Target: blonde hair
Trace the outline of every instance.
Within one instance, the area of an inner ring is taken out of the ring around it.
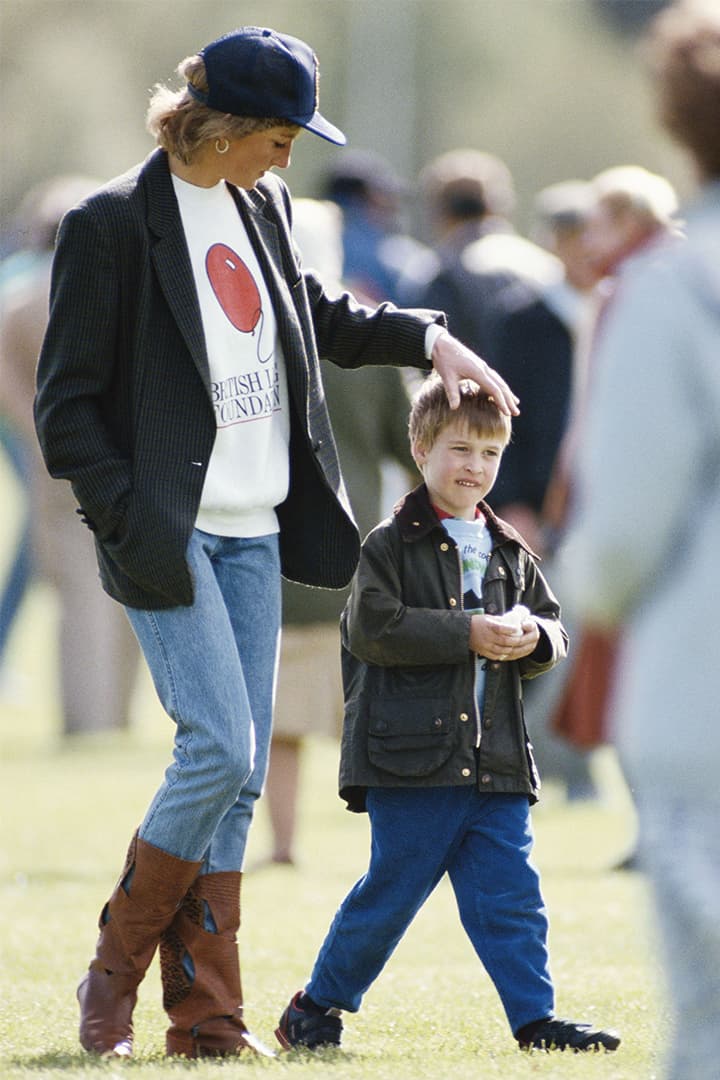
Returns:
[[[204,61],[198,54],[184,59],[177,67],[177,72],[186,85],[177,92],[162,84],[155,85],[146,116],[146,127],[159,146],[176,156],[185,164],[190,164],[201,146],[217,139],[238,139],[253,133],[279,126],[300,130],[297,125],[283,118],[259,117],[238,117],[209,108],[193,97],[188,85],[204,93],[208,91]]]
[[[480,389],[477,384],[465,379],[460,386],[460,403],[457,409],[451,409],[442,380],[436,372],[432,372],[422,383],[413,400],[408,425],[411,444],[421,446],[427,450],[431,449],[441,431],[451,423],[466,424],[471,432],[482,437],[495,437],[506,447],[511,437],[511,422],[509,416],[501,412],[494,400]]]
[[[600,173],[590,183],[599,202],[605,204],[614,218],[627,213],[659,225],[668,226],[672,224],[678,209],[678,200],[673,186],[663,177],[637,165],[625,165],[610,168]]]

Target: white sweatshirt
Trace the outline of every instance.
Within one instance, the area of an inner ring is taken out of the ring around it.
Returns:
[[[196,526],[212,534],[243,537],[263,535],[279,531],[275,508],[286,497],[289,480],[289,411],[285,364],[268,289],[235,202],[224,181],[209,189],[192,185],[172,176],[189,251],[202,318],[217,427],[217,434],[205,481]]]

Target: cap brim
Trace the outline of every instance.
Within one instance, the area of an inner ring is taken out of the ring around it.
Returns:
[[[343,146],[347,144],[347,139],[343,132],[328,121],[318,112],[316,111],[309,121],[305,122],[301,121],[296,121],[305,129],[337,145]]]

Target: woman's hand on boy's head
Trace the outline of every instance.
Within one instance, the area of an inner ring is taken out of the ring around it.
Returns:
[[[469,379],[478,384],[482,390],[493,398],[501,412],[510,415],[519,415],[518,399],[503,378],[483,360],[458,340],[445,331],[438,335],[433,347],[431,358],[435,369],[442,379],[451,409],[457,408],[460,402],[459,385],[462,380]]]
[[[518,628],[503,621],[503,617],[481,614],[475,614],[471,616],[470,649],[477,654],[491,660],[504,661],[516,660],[531,654],[537,646],[540,636],[539,628],[534,618],[529,615],[524,619]]]

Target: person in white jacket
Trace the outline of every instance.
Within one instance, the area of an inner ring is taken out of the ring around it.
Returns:
[[[720,12],[717,6],[679,3],[664,12],[655,23],[650,41],[662,123],[691,153],[701,184],[694,201],[685,208],[686,241],[636,259],[608,313],[580,463],[580,499],[568,546],[568,571],[585,621],[606,630],[624,625],[624,644],[614,701],[615,740],[636,797],[640,824],[641,859],[651,881],[659,915],[675,1028],[667,1075],[670,1080],[705,1080],[718,1075],[717,1033],[720,1016],[720,710],[717,692],[717,583],[720,542],[720,96]]]

